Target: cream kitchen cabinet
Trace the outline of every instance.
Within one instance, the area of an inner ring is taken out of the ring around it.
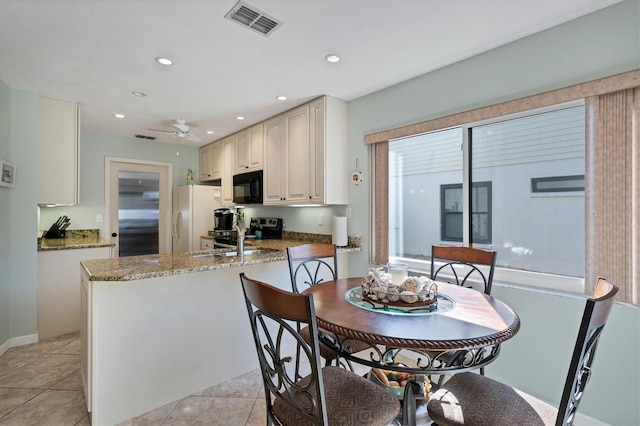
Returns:
[[[265,167],[263,175],[263,205],[282,205],[285,191],[284,173],[286,141],[285,126],[284,128],[285,119],[284,115],[280,115],[269,120],[264,123],[265,157]]]
[[[38,148],[38,189],[37,204],[42,205],[75,205],[79,203],[79,145],[80,109],[78,103],[66,101],[45,97],[39,97]]]
[[[38,337],[42,339],[68,333],[79,331],[81,326],[80,283],[78,268],[81,260],[90,259],[111,258],[111,247],[98,247],[66,250],[41,251],[37,253],[38,288],[37,309],[37,321]]]
[[[263,122],[240,132],[235,135],[236,151],[235,174],[259,170],[263,169],[264,138],[263,135]]]
[[[307,203],[309,190],[308,184],[309,132],[309,105],[305,104],[282,114],[264,123],[265,141],[265,157],[264,190],[263,205],[283,205],[303,203]]]
[[[233,200],[233,176],[235,168],[235,147],[236,143],[235,136],[232,135],[220,141],[222,149],[221,182],[221,204],[228,207],[234,205]]]
[[[222,159],[222,145],[219,141],[200,147],[200,181],[209,181],[221,179]]]
[[[348,184],[350,180],[347,159],[348,134],[347,113],[346,102],[329,96],[325,96],[310,102],[309,179],[310,195],[308,203],[332,205],[348,204]]]
[[[265,123],[265,152],[264,205],[348,204],[347,135],[347,116],[346,103],[338,99],[326,96],[280,115]]]

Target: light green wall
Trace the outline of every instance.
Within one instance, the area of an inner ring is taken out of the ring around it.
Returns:
[[[11,337],[10,330],[10,287],[9,277],[10,257],[9,240],[11,197],[12,190],[0,187],[0,345],[7,341]],[[10,89],[4,83],[0,81],[0,158],[7,160],[11,160],[10,128]]]
[[[486,372],[488,376],[509,384],[556,405],[560,399],[584,307],[584,299],[579,297],[519,288],[512,288],[494,284],[492,295],[505,302],[517,312],[521,320],[521,329],[515,337],[502,345],[501,353],[497,361],[487,367]],[[592,375],[579,408],[580,413],[612,425],[640,425],[640,342],[640,307],[616,302],[603,332],[592,368]]]
[[[37,138],[37,94],[9,89],[10,134],[9,139],[9,160],[15,164],[15,188],[9,190],[8,224],[6,230],[9,237],[6,241],[3,237],[2,244],[9,247],[9,252],[6,258],[6,268],[2,278],[7,280],[9,300],[9,337],[27,336],[36,333],[37,321],[37,281],[36,264],[37,234],[34,225],[37,219],[36,199],[37,187],[37,158],[36,154]]]
[[[349,220],[349,232],[363,235],[364,251],[349,255],[349,270],[352,275],[365,274],[368,266],[370,247],[370,188],[369,149],[363,143],[364,135],[375,132],[567,86],[640,68],[640,1],[628,0],[605,9],[386,89],[349,102],[349,160],[353,167],[357,158],[367,184],[351,186],[350,197],[353,218]],[[514,307],[522,317],[523,329],[513,341],[506,343],[499,358],[488,370],[489,374],[550,401],[557,401],[559,391],[554,386],[563,380],[567,366],[566,359],[552,359],[552,354],[545,355],[542,362],[537,358],[540,352],[556,347],[565,355],[571,349],[568,345],[575,337],[582,307],[575,299],[551,294],[536,295],[521,289],[507,290],[496,286],[494,293]],[[614,425],[640,425],[639,399],[640,374],[638,368],[640,356],[639,307],[616,305],[604,334],[602,346],[597,356],[594,376],[579,412]]]
[[[43,230],[48,229],[63,213],[72,219],[72,224],[69,229],[100,229],[102,235],[104,228],[104,223],[96,223],[96,214],[104,214],[105,199],[104,188],[104,167],[105,157],[114,157],[148,161],[167,162],[173,164],[173,186],[184,185],[186,181],[187,168],[191,168],[197,177],[199,162],[199,148],[144,140],[105,135],[86,132],[81,132],[80,191],[80,205],[70,207],[40,208],[40,218],[39,229]]]

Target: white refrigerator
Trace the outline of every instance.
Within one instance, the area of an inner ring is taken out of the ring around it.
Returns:
[[[174,187],[173,192],[172,230],[173,252],[195,251],[200,250],[201,244],[201,236],[207,236],[208,230],[213,229],[214,221],[214,210],[221,206],[220,193],[220,187],[199,185],[189,185],[185,186]]]

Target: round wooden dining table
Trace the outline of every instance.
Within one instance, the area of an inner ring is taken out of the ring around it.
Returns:
[[[313,295],[318,328],[334,333],[321,335],[321,342],[337,352],[340,357],[374,367],[390,367],[402,371],[442,374],[451,371],[461,371],[479,368],[495,360],[500,350],[500,344],[514,336],[520,328],[520,318],[510,307],[500,300],[473,289],[438,282],[438,293],[449,302],[446,309],[437,309],[432,312],[417,314],[398,314],[380,309],[369,309],[347,300],[347,292],[361,285],[362,278],[344,278],[333,281],[328,281],[308,288],[303,293]],[[408,351],[415,355],[409,357],[415,364],[409,365],[405,362],[399,366],[395,360],[400,351]],[[354,340],[368,343],[371,349],[355,354],[350,349]]]

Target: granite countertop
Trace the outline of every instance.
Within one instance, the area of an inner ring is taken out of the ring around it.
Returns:
[[[134,256],[130,257],[90,260],[81,261],[81,265],[88,274],[90,281],[127,281],[212,270],[272,262],[283,261],[287,260],[286,247],[295,246],[308,243],[319,242],[313,238],[309,240],[299,239],[245,240],[245,250],[258,249],[266,251],[241,257],[221,255],[233,249],[219,249],[167,254]],[[338,247],[338,253],[358,252],[362,250],[359,238],[350,238],[348,247]]]
[[[88,230],[68,230],[66,233],[67,237],[65,238],[54,239],[46,238],[38,238],[38,251],[50,251],[59,250],[80,249],[106,247],[112,247],[116,245],[99,237],[99,229],[90,229]]]

